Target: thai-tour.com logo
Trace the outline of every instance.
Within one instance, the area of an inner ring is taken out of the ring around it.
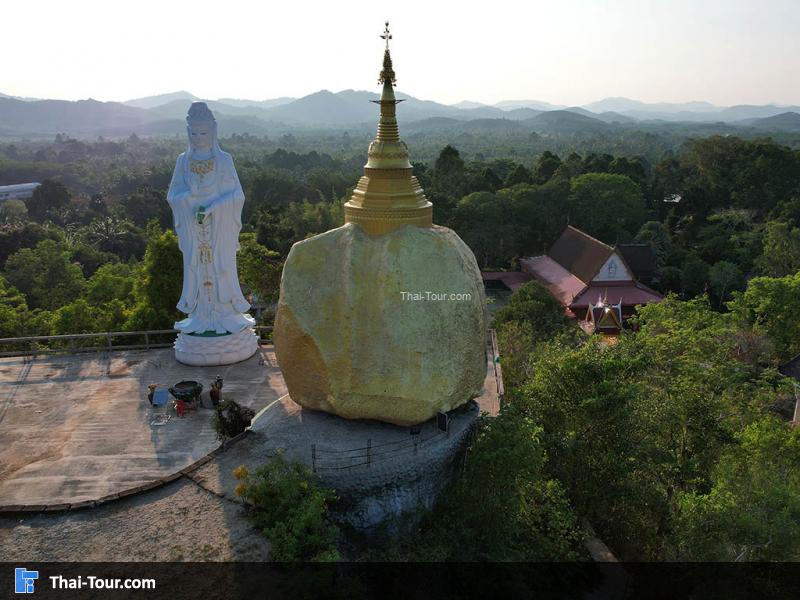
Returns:
[[[65,577],[61,575],[53,575],[41,579],[49,582],[51,589],[59,590],[103,589],[126,590],[150,590],[155,589],[155,579],[135,578],[122,578],[87,576]],[[35,589],[35,581],[39,579],[39,572],[17,567],[15,571],[15,593],[20,594],[33,594]]]
[[[34,594],[34,582],[38,579],[39,575],[38,571],[34,571],[23,568],[15,568],[15,593],[20,594]]]

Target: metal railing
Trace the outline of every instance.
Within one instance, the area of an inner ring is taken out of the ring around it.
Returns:
[[[490,335],[492,352],[493,356],[492,356],[498,400],[501,407],[504,400],[504,385],[500,360],[500,356],[496,333],[495,329],[490,329]]]
[[[0,357],[29,356],[52,354],[73,354],[85,352],[108,352],[118,350],[152,349],[170,347],[174,344],[174,338],[167,341],[159,341],[178,334],[177,329],[165,329],[163,330],[100,332],[94,333],[0,338]],[[264,334],[272,331],[272,326],[255,326],[255,330],[259,335],[259,344],[269,340],[265,340]],[[95,345],[82,345],[86,341],[94,341]],[[14,345],[23,346],[18,349],[5,349]],[[130,343],[123,342],[131,339]]]

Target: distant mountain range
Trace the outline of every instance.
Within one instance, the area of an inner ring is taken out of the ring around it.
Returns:
[[[466,101],[451,105],[423,100],[398,92],[396,96],[404,101],[397,108],[404,127],[446,129],[452,128],[478,131],[525,130],[566,133],[605,130],[611,127],[655,127],[672,123],[696,124],[722,123],[733,128],[747,128],[768,132],[800,132],[800,106],[779,106],[775,105],[718,107],[706,102],[670,103],[646,103],[625,98],[608,98],[580,107],[559,106],[535,100],[509,100],[490,105]],[[120,102],[44,100],[13,97],[0,93],[0,136],[47,136],[62,133],[79,136],[175,135],[185,131],[185,116],[189,104],[199,98],[186,90]],[[369,101],[379,99],[377,92],[346,90],[335,93],[322,90],[300,98],[285,97],[263,100],[233,99],[206,100],[218,119],[223,134],[244,133],[259,135],[294,129],[333,129],[374,127],[379,110]]]

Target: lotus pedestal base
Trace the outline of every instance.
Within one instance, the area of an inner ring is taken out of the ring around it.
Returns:
[[[174,345],[176,360],[184,364],[195,366],[215,366],[232,364],[248,359],[258,350],[258,335],[249,327],[239,332],[218,336],[203,336],[179,333]]]

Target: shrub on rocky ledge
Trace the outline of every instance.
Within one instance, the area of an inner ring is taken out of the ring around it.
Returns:
[[[236,494],[252,505],[252,518],[271,542],[271,560],[281,562],[308,561],[335,561],[339,559],[336,542],[339,533],[337,527],[328,520],[328,505],[336,499],[334,490],[319,487],[310,470],[300,462],[286,460],[280,455],[251,473],[243,465],[234,470],[234,475],[239,482],[236,488]]]

